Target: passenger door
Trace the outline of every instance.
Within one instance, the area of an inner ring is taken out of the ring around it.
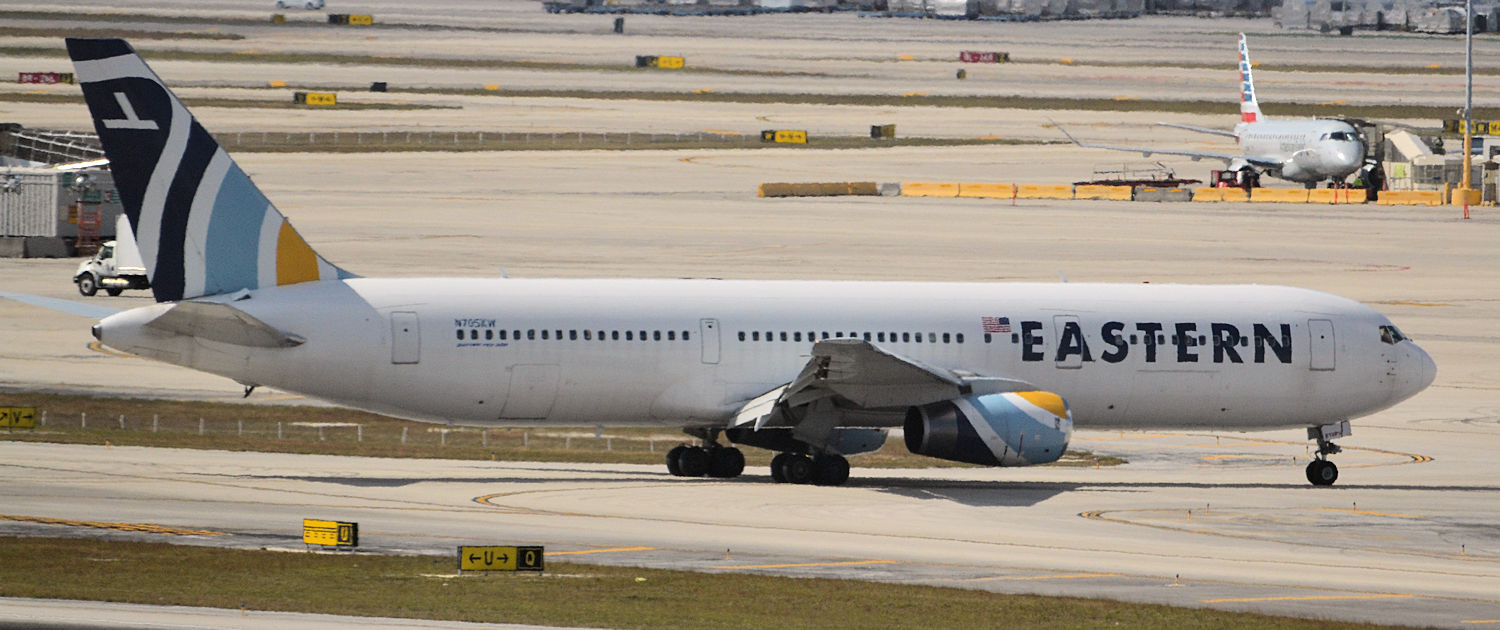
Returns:
[[[1329,320],[1323,319],[1313,319],[1308,321],[1310,344],[1310,369],[1317,371],[1331,371],[1335,369],[1336,348],[1333,323]]]
[[[392,352],[391,363],[396,364],[415,364],[420,362],[420,334],[417,314],[413,312],[391,312]]]
[[[701,362],[705,364],[718,364],[720,360],[720,344],[719,325],[716,319],[705,318],[700,320],[700,337],[702,345],[701,354]]]

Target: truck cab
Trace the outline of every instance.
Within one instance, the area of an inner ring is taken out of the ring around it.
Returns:
[[[116,240],[104,242],[93,257],[80,263],[72,279],[81,295],[93,297],[101,287],[111,296],[117,296],[127,289],[150,289],[146,268],[141,259],[127,218],[122,215],[117,222]]]

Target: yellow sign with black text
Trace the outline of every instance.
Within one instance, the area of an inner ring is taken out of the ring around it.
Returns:
[[[337,98],[335,93],[315,93],[311,92],[306,94],[305,104],[312,106],[333,106],[337,104]]]
[[[0,427],[7,428],[35,428],[35,408],[31,407],[0,407]]]
[[[457,551],[459,571],[542,571],[544,547],[538,546],[460,546]]]
[[[303,519],[303,543],[311,545],[333,546],[344,547],[358,547],[358,523],[310,519]]]

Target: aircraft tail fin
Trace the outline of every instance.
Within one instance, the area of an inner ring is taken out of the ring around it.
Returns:
[[[1252,73],[1252,67],[1249,57],[1245,33],[1240,33],[1238,42],[1239,60],[1241,115],[1241,122],[1250,123],[1265,120],[1260,110],[1254,87]]]
[[[130,222],[157,301],[164,302],[302,282],[355,277],[319,257],[125,40],[68,38],[65,42]]]

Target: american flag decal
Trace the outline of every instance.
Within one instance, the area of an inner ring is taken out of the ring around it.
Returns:
[[[983,331],[987,333],[1011,333],[1011,325],[1008,317],[981,317]]]

